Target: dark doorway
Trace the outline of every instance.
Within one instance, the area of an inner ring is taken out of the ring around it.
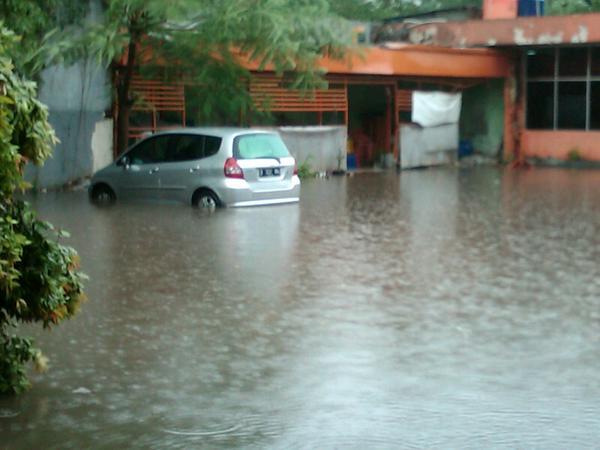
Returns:
[[[394,130],[392,121],[393,93],[393,86],[381,85],[348,85],[348,99],[349,119],[348,128],[353,150],[356,156],[356,162],[359,167],[369,167],[381,160],[384,154],[392,152],[392,146]]]

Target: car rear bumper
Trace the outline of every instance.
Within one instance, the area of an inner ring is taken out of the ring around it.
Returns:
[[[272,205],[279,204],[292,203],[299,202],[299,197],[289,197],[291,198],[273,199],[268,199],[247,201],[243,201],[226,205],[229,207],[246,207],[251,206]]]
[[[300,180],[295,176],[287,185],[280,188],[265,190],[253,190],[245,180],[238,180],[234,179],[226,181],[225,185],[219,194],[221,200],[225,206],[234,207],[269,205],[298,202],[300,195]]]

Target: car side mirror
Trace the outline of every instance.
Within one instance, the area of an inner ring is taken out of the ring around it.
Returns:
[[[126,155],[119,160],[117,162],[117,166],[121,166],[125,168],[125,169],[129,169],[130,163],[130,161],[128,157]]]

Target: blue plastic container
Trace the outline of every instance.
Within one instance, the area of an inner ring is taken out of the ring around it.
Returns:
[[[460,140],[459,143],[458,154],[458,158],[462,158],[466,156],[472,155],[474,151],[472,143],[470,140]]]
[[[356,169],[356,158],[355,154],[347,154],[347,170],[351,170]]]
[[[544,0],[519,0],[518,5],[518,16],[544,16]]]

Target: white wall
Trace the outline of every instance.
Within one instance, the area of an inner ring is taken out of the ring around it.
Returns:
[[[92,147],[93,163],[92,168],[94,173],[113,162],[113,119],[104,119],[97,122],[92,136],[91,149]]]
[[[330,171],[339,169],[346,170],[347,140],[347,131],[346,126],[311,126],[309,127],[280,127],[276,128],[292,154],[296,158],[298,166],[307,161],[312,171],[323,172]]]
[[[400,130],[400,161],[402,169],[439,165],[450,164],[455,160],[459,143],[458,128],[458,123],[423,128],[414,124],[402,124]]]

